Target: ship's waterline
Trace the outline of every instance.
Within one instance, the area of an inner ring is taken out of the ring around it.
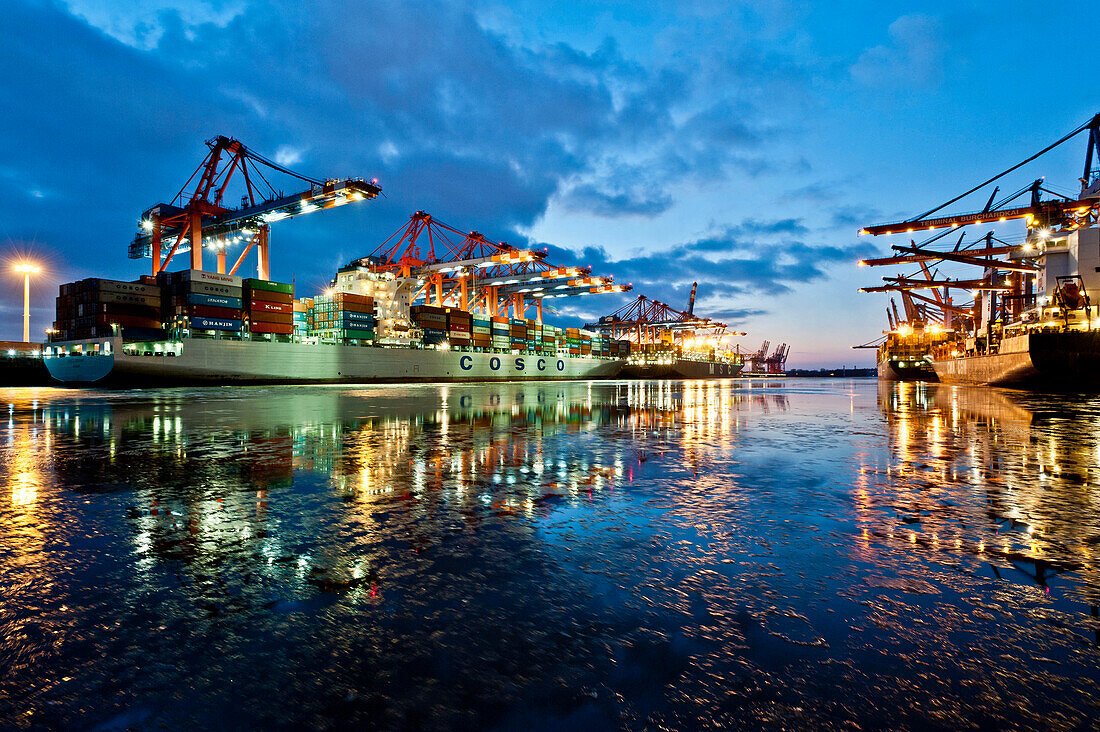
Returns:
[[[168,385],[184,383],[235,384],[260,383],[323,383],[560,380],[615,377],[621,372],[624,360],[618,359],[532,353],[487,352],[265,341],[186,339],[180,342],[159,344],[155,349],[145,344],[139,353],[127,349],[121,338],[81,341],[79,351],[66,343],[66,355],[59,355],[59,347],[47,347],[45,362],[51,374],[61,382],[126,386],[147,384]]]

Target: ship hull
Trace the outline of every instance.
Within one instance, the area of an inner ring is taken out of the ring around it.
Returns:
[[[729,378],[739,376],[743,368],[743,364],[735,364],[685,359],[675,359],[670,363],[631,363],[623,367],[622,374],[623,378],[650,379],[692,379]]]
[[[123,352],[121,339],[106,339],[111,342],[111,353],[45,357],[45,363],[52,376],[61,382],[125,388],[141,386],[248,384],[279,383],[466,382],[608,378],[619,376],[624,362],[618,359],[604,359],[573,356],[452,351],[327,344],[314,345],[281,342],[190,339],[183,341],[178,355],[137,355]],[[87,342],[103,344],[105,339]]]
[[[1100,391],[1100,331],[1077,332],[1037,332],[1002,340],[1000,354],[971,356],[935,361],[933,365],[941,381],[948,383],[970,384],[1069,391]]]
[[[917,361],[902,361],[898,359],[890,359],[878,362],[878,379],[886,381],[938,381],[937,372],[931,363],[925,360]]]
[[[40,386],[54,383],[41,358],[0,356],[0,387],[19,386]]]

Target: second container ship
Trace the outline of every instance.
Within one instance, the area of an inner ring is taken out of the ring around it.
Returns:
[[[895,256],[864,260],[861,264],[875,266],[907,265],[917,270],[913,274],[883,277],[885,284],[863,289],[869,292],[900,292],[906,302],[907,320],[936,325],[941,334],[936,340],[919,343],[920,372],[906,376],[930,378],[951,383],[1068,390],[1100,391],[1100,318],[1092,301],[1100,289],[1100,114],[1025,162],[1030,161],[1083,133],[1088,136],[1084,167],[1075,195],[1054,194],[1042,178],[997,202],[996,187],[981,211],[931,218],[940,209],[980,190],[980,186],[912,220],[866,227],[860,232],[880,235],[945,230],[921,243],[894,244]],[[952,248],[930,245],[955,230],[970,225],[992,226],[1015,220],[1022,220],[1026,228],[1023,237],[988,232],[966,244],[964,231]],[[948,265],[978,268],[975,275],[952,278],[939,274],[939,268]],[[895,328],[886,345],[905,343]],[[1020,163],[986,182],[985,187],[1020,167]],[[953,291],[972,301],[957,303]],[[1023,195],[1028,201],[1012,203]]]

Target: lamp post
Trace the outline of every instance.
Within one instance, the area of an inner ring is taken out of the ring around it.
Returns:
[[[23,340],[26,344],[30,342],[30,331],[29,327],[30,313],[29,283],[31,274],[36,274],[41,271],[39,266],[24,263],[14,266],[15,271],[24,274],[24,302],[23,325]]]

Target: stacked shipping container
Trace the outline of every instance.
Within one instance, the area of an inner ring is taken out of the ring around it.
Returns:
[[[239,276],[207,272],[198,270],[184,270],[175,272],[162,272],[156,277],[163,291],[165,320],[168,327],[183,328],[201,332],[227,332],[239,334],[243,326],[243,299],[242,280]]]
[[[250,332],[256,334],[291,335],[294,330],[294,288],[292,284],[258,279],[244,279],[243,284],[244,299],[247,304],[247,318]]]
[[[447,309],[428,305],[419,305],[410,307],[410,315],[413,322],[423,330],[423,344],[428,345],[439,345],[447,340]]]
[[[328,339],[343,340],[374,341],[377,323],[374,297],[339,292],[332,295],[320,296],[314,299],[307,315],[307,326],[310,335]]]
[[[136,340],[156,340],[164,336],[161,327],[161,296],[159,286],[149,283],[136,283],[91,278],[61,285],[56,300],[56,319],[53,325],[55,339],[62,340],[102,337],[113,335],[113,325],[124,329],[126,337]]]

